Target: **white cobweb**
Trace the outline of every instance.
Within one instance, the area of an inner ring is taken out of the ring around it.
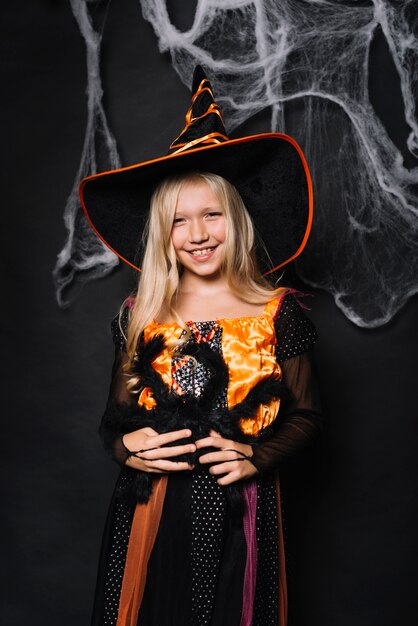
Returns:
[[[108,274],[118,263],[118,259],[97,237],[92,230],[82,210],[79,198],[79,182],[86,176],[96,173],[99,159],[101,170],[121,167],[115,140],[108,126],[102,102],[103,93],[100,76],[100,58],[101,34],[94,30],[92,20],[85,0],[69,0],[72,11],[86,45],[87,71],[87,126],[79,168],[64,210],[64,221],[67,231],[67,240],[57,259],[53,274],[56,287],[56,294],[59,305],[63,307],[68,305],[74,296],[69,297],[69,289],[75,285],[79,287],[83,282]]]
[[[328,291],[348,318],[358,326],[373,327],[386,323],[418,289],[418,167],[407,169],[400,151],[394,144],[370,103],[369,94],[369,51],[376,30],[381,28],[398,74],[404,107],[404,120],[410,131],[404,151],[418,158],[418,129],[415,100],[418,90],[418,0],[198,0],[192,28],[182,33],[172,24],[165,0],[140,0],[144,18],[153,25],[161,52],[170,51],[174,68],[189,87],[194,66],[201,62],[212,81],[217,99],[222,107],[229,131],[262,110],[271,109],[271,131],[290,132],[297,139],[305,151],[314,179],[316,209],[313,230],[308,246],[298,263],[298,272],[307,283]],[[108,271],[101,257],[95,266],[97,250],[90,254],[86,247],[84,259],[92,263],[98,273]],[[71,6],[84,4],[73,0]]]
[[[209,73],[230,131],[258,112],[271,107],[271,131],[291,132],[304,148],[314,177],[316,208],[313,232],[307,249],[298,264],[298,272],[308,284],[328,290],[348,318],[360,326],[378,326],[388,321],[410,296],[418,291],[418,212],[417,203],[418,167],[408,171],[401,155],[377,116],[369,100],[369,50],[376,28],[382,29],[398,74],[403,98],[405,120],[410,130],[406,149],[418,157],[418,128],[415,110],[418,78],[418,2],[410,0],[393,1],[345,2],[338,0],[199,0],[192,28],[180,33],[171,22],[164,0],[141,0],[143,16],[153,24],[162,51],[170,51],[175,69],[187,85],[196,63],[201,63]],[[284,112],[291,109],[290,101],[298,101],[299,113],[286,129]]]

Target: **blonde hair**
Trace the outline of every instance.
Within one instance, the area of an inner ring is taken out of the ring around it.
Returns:
[[[139,280],[128,328],[127,342],[128,362],[126,368],[128,373],[135,357],[139,339],[146,325],[158,316],[163,308],[185,329],[185,340],[190,334],[188,327],[179,317],[173,305],[174,299],[180,283],[181,271],[171,239],[171,233],[179,194],[183,185],[198,181],[206,182],[222,207],[226,221],[225,254],[221,271],[225,274],[229,287],[234,294],[247,303],[266,303],[282,289],[275,289],[262,275],[258,268],[255,255],[255,237],[253,223],[240,195],[233,185],[218,175],[204,172],[189,172],[165,179],[155,190],[151,199],[150,210],[143,238],[145,248]],[[133,389],[138,381],[133,378],[128,382],[128,387]]]

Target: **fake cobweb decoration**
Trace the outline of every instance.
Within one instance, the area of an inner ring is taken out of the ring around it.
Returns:
[[[161,0],[141,0],[143,16],[151,22],[158,38],[161,52],[170,51],[175,69],[187,85],[195,65],[200,62],[207,70],[230,131],[268,106],[271,110],[271,130],[291,133],[303,147],[314,176],[316,207],[313,232],[308,247],[298,263],[298,272],[307,283],[330,292],[347,317],[360,326],[378,326],[388,321],[410,296],[418,291],[418,212],[416,199],[418,168],[408,171],[399,152],[371,106],[368,93],[368,55],[374,33],[378,27],[382,29],[399,76],[404,104],[405,119],[410,129],[407,149],[418,157],[418,130],[414,98],[417,94],[418,68],[418,3],[406,0],[397,1],[343,2],[339,0],[255,0],[251,1],[205,0],[198,2],[193,27],[187,32],[179,32],[170,21],[165,2]],[[292,102],[299,105],[296,124],[285,125],[285,112],[291,111]]]
[[[59,306],[66,307],[73,299],[68,297],[69,288],[75,285],[79,287],[83,282],[106,275],[118,264],[118,259],[97,237],[92,230],[82,210],[79,198],[79,183],[84,177],[97,172],[99,159],[101,170],[120,168],[120,161],[115,140],[109,129],[102,101],[103,93],[100,76],[100,58],[101,34],[94,30],[93,22],[85,0],[69,0],[72,11],[86,45],[87,69],[87,123],[83,149],[78,171],[64,210],[64,221],[67,231],[67,240],[57,259],[53,274],[56,287],[56,294]]]
[[[144,18],[152,24],[162,52],[170,52],[174,67],[185,84],[189,85],[195,64],[202,64],[213,84],[217,101],[221,104],[229,132],[256,114],[267,109],[271,111],[271,130],[292,134],[304,149],[314,180],[316,210],[311,238],[297,265],[298,273],[309,285],[327,290],[345,315],[358,326],[373,327],[386,323],[418,289],[418,167],[407,169],[399,149],[395,146],[370,103],[368,58],[372,40],[377,30],[381,28],[398,75],[404,106],[404,120],[410,130],[405,151],[418,158],[418,129],[415,100],[418,90],[418,0],[201,0],[197,2],[193,26],[186,32],[181,32],[172,24],[165,0],[140,0]],[[95,253],[86,249],[85,259],[94,263]]]

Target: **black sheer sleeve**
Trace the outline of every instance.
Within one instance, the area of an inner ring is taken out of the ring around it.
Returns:
[[[277,339],[277,345],[276,354],[282,369],[284,382],[291,394],[291,400],[280,410],[272,437],[268,440],[253,447],[253,456],[251,460],[257,469],[261,472],[276,468],[282,462],[293,456],[310,444],[322,428],[323,422],[318,387],[312,367],[310,351],[318,337],[313,324],[304,314],[300,306],[293,296],[289,295],[285,297],[275,323]]]
[[[113,319],[111,326],[112,335],[115,346],[115,356],[112,371],[112,377],[107,404],[100,424],[100,434],[106,450],[110,453],[114,460],[120,464],[124,464],[130,453],[123,444],[120,424],[134,414],[137,409],[137,397],[128,391],[126,384],[127,378],[124,367],[128,360],[126,349],[126,334],[129,321],[129,311],[126,307],[122,313],[121,317],[117,316]]]

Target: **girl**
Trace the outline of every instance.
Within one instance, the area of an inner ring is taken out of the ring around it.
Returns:
[[[105,532],[93,620],[94,625],[132,626],[285,625],[287,620],[286,587],[277,468],[281,462],[305,446],[320,427],[319,405],[311,373],[309,353],[317,336],[298,304],[293,289],[272,288],[257,266],[255,233],[252,219],[231,178],[249,199],[253,217],[263,232],[267,259],[279,249],[280,266],[295,257],[305,245],[311,222],[311,194],[308,174],[298,146],[286,136],[256,136],[233,142],[226,137],[208,80],[199,67],[195,74],[193,104],[186,117],[186,128],[172,146],[176,152],[154,161],[87,179],[82,184],[82,200],[87,216],[100,237],[127,262],[136,267],[135,233],[139,231],[138,214],[147,194],[154,188],[145,232],[141,271],[135,296],[127,300],[112,325],[116,349],[110,396],[100,429],[106,446],[122,467]],[[291,189],[286,230],[294,240],[279,246],[273,211],[261,215],[279,176],[281,189]],[[290,172],[271,170],[290,161]],[[277,158],[278,146],[287,153]],[[252,175],[244,175],[250,161]],[[303,198],[309,206],[302,211]]]

